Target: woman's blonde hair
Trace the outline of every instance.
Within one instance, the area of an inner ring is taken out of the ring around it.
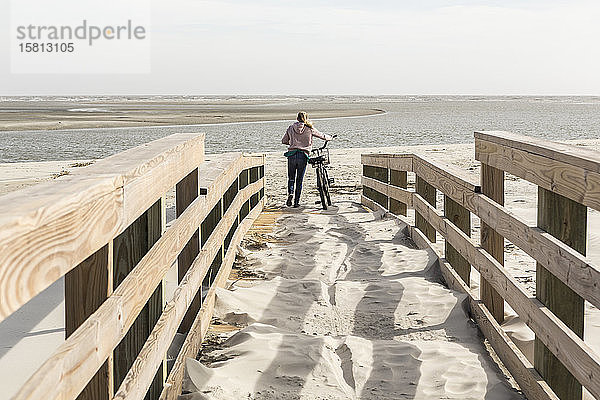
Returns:
[[[298,114],[297,119],[298,121],[303,123],[309,127],[309,128],[313,128],[313,126],[312,121],[309,120],[308,115],[305,111],[300,111]]]

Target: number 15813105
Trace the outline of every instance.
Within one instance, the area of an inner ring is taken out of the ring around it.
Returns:
[[[75,48],[73,43],[20,43],[19,48],[22,53],[70,53],[74,52]]]

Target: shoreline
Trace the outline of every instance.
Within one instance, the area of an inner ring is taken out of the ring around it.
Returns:
[[[55,131],[138,128],[151,127],[160,127],[171,128],[175,127],[208,126],[226,124],[282,122],[293,119],[300,109],[305,109],[314,120],[322,120],[342,118],[356,118],[383,115],[388,111],[366,105],[339,103],[308,102],[286,103],[271,105],[266,109],[265,105],[258,102],[250,102],[246,104],[193,104],[184,102],[180,104],[106,103],[71,104],[67,103],[57,105],[55,101],[48,104],[28,103],[23,107],[12,110],[8,108],[0,110],[0,132]],[[103,110],[102,105],[108,107]]]
[[[58,132],[74,130],[83,131],[87,131],[107,129],[114,130],[124,130],[134,128],[153,128],[158,127],[167,128],[190,127],[216,126],[229,125],[263,124],[284,122],[293,120],[286,118],[281,118],[283,119],[263,120],[233,121],[229,122],[212,122],[192,124],[164,125],[160,124],[150,125],[142,125],[138,126],[134,125],[129,126],[101,127],[57,129],[51,129],[52,132]],[[387,115],[388,111],[380,109],[372,109],[373,113],[367,114],[343,116],[319,117],[311,118],[312,121],[322,121],[344,119],[353,119],[366,118]],[[0,126],[0,132],[10,133],[13,132],[36,132],[45,130],[47,129],[34,129],[30,130],[26,129],[20,130],[3,130]]]

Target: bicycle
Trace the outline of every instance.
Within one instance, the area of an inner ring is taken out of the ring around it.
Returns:
[[[312,150],[310,154],[309,163],[316,169],[317,183],[317,187],[320,197],[320,201],[316,201],[315,204],[322,203],[323,210],[327,210],[328,206],[332,206],[329,189],[330,185],[334,183],[334,178],[329,178],[326,166],[330,164],[329,151],[326,147],[329,141],[326,141],[322,147]],[[333,138],[338,137],[335,134]]]

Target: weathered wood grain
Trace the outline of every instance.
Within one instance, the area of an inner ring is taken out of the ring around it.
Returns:
[[[413,160],[414,156],[411,154],[394,154],[390,156],[388,163],[388,167],[390,170],[394,170],[408,172],[413,172]]]
[[[412,154],[379,154],[375,153],[373,154],[361,154],[361,164],[369,166],[378,167],[403,171],[412,172],[412,162],[414,155]]]
[[[600,172],[564,162],[541,155],[477,139],[475,147],[476,151],[476,158],[481,162],[515,175],[546,189],[557,193],[596,210],[600,210]]]
[[[479,131],[474,133],[476,141],[481,140],[521,150],[575,166],[591,171],[600,172],[600,152],[585,147],[569,145],[539,138],[503,131]]]
[[[192,202],[198,197],[199,191],[199,172],[197,168],[176,184],[176,216],[179,217]],[[177,258],[178,282],[182,280],[185,275],[200,251],[200,234],[199,229],[197,229]],[[179,333],[186,333],[189,329],[190,324],[200,307],[201,303],[200,295],[198,292],[189,308],[189,316],[187,320],[185,317],[183,322],[179,329]],[[205,170],[203,164],[200,169]]]
[[[75,171],[70,175],[0,197],[0,209],[10,209],[11,213],[0,214],[0,321],[105,245],[134,221],[184,175],[202,162],[204,151],[204,134],[181,134],[162,139],[124,152]]]
[[[477,323],[479,329],[487,339],[503,363],[517,382],[524,393],[529,400],[559,400],[552,390],[536,371],[531,363],[511,340],[477,296],[475,292],[471,290],[459,274],[453,268],[430,244],[424,235],[418,229],[411,229],[411,237],[418,247],[433,252],[438,257],[440,270],[445,281],[449,288],[468,295],[470,314]]]
[[[445,195],[444,198],[444,215],[455,225],[464,232],[467,236],[471,236],[471,220],[469,211],[450,198],[449,196]],[[467,260],[450,245],[448,241],[445,241],[445,258],[467,285],[470,286],[470,277],[471,267]]]
[[[568,247],[541,229],[528,226],[509,212],[501,205],[473,191],[466,190],[462,200],[457,202],[480,216],[483,222],[489,223],[489,227],[499,233],[534,257],[550,271],[555,271],[558,277],[576,292],[581,294],[593,303],[598,303],[600,281],[599,269],[587,260],[584,255]],[[544,317],[553,321],[557,325],[561,325],[554,314],[542,309]],[[555,398],[547,384],[543,382],[547,388],[541,391],[545,393],[541,398]],[[480,303],[479,312],[491,315],[489,311]],[[376,204],[367,199],[363,198],[363,203],[377,208]],[[440,174],[435,171],[431,171],[432,180],[438,179]],[[419,156],[415,156],[414,169],[418,171]],[[507,354],[514,354],[510,347],[504,346]],[[445,226],[436,226],[444,236]],[[597,368],[597,355],[592,354],[592,358],[595,362]],[[509,283],[505,290],[515,290]],[[582,375],[585,368],[580,368],[578,373]],[[555,347],[553,352],[562,351]],[[419,201],[423,203],[423,198],[419,196]],[[570,331],[566,328],[566,337]],[[530,362],[526,369],[531,369]],[[387,194],[382,188],[377,188]],[[420,208],[416,205],[417,213]],[[511,283],[518,286],[515,281]],[[592,168],[588,163],[587,168]],[[570,338],[576,342],[576,338]]]
[[[416,193],[423,197],[427,201],[435,207],[436,207],[437,198],[436,189],[425,180],[417,174],[416,179]],[[433,226],[416,210],[415,217],[415,226],[422,231],[425,235],[432,243],[436,243],[436,232]]]
[[[520,248],[577,293],[595,306],[600,308],[600,268],[594,264],[584,256],[540,228],[530,227],[507,209],[482,195],[475,195],[469,202],[472,206],[472,210],[491,228]]]
[[[586,207],[558,194],[539,187],[538,194],[538,226],[547,232],[582,254],[586,253],[587,229],[587,211]],[[536,270],[536,297],[545,305],[575,333],[583,339],[584,328],[584,299],[553,275],[539,263]],[[540,340],[536,337],[534,349],[534,364],[536,368],[552,388],[562,400],[580,400],[582,396],[582,386],[561,362],[546,348]]]
[[[480,187],[478,183],[472,182],[468,176],[461,170],[457,167],[450,164],[440,162],[428,159],[424,156],[415,154],[413,157],[413,172],[422,177],[429,183],[458,202],[462,201],[463,196],[463,192],[471,193],[480,191]]]
[[[387,197],[388,196],[398,201],[408,205],[408,207],[412,207],[412,196],[413,192],[403,188],[389,185],[383,183],[377,180],[362,176],[361,181],[363,187],[371,188],[376,191]]]
[[[227,252],[218,274],[206,297],[202,307],[178,355],[175,363],[168,378],[164,389],[160,396],[160,400],[175,400],[181,392],[181,389],[185,366],[185,360],[189,357],[196,357],[202,342],[210,325],[215,302],[215,292],[217,287],[223,287],[228,279],[237,251],[233,245]],[[257,205],[240,224],[233,238],[233,243],[240,243],[246,233],[250,228],[262,210],[264,203],[262,199]]]
[[[580,338],[555,315],[537,299],[530,296],[527,292],[504,268],[497,260],[481,248],[477,247],[474,241],[451,223],[419,195],[415,194],[413,199],[415,207],[456,250],[460,252],[469,262],[509,304],[518,314],[523,321],[531,328],[545,345],[594,396],[598,397],[600,393],[600,357]]]
[[[43,393],[44,398],[53,399],[58,395],[73,399],[81,390],[124,336],[184,246],[211,209],[220,200],[222,193],[211,192],[206,196],[198,197],[173,224],[127,276],[114,292],[93,315],[79,327],[69,340],[65,341],[28,381],[15,398],[15,400],[36,398]]]
[[[241,163],[246,163],[246,157],[243,157],[241,152],[234,152],[228,153],[207,156],[207,158],[199,170],[199,174],[198,183],[201,195],[206,195],[208,190],[220,192],[222,189],[220,185],[216,184],[218,180],[222,180],[223,173],[231,169],[236,170],[238,174],[242,168],[240,167]]]
[[[99,308],[102,303],[113,291],[112,280],[112,242],[103,247],[65,275],[65,333],[66,339],[95,311]],[[109,400],[113,393],[113,366],[112,359],[108,359],[78,397],[78,400]]]
[[[481,190],[483,195],[488,197],[497,203],[503,205],[504,203],[504,173],[503,171],[482,163],[481,168]],[[504,238],[485,223],[485,222],[481,222],[481,246],[501,264],[504,265]],[[483,302],[499,323],[504,322],[504,299],[492,287],[483,276],[480,283],[480,295]]]
[[[410,206],[408,200],[400,201],[399,199],[407,190],[407,171],[401,171],[393,169],[390,169],[390,181],[388,190],[389,202],[389,210],[394,214],[407,216],[407,211],[408,207],[412,207],[412,194],[405,196],[410,198]],[[400,189],[400,191],[395,191],[396,187]]]
[[[166,192],[174,186],[177,182],[204,161],[204,134],[190,133],[182,133],[168,136],[133,148],[98,161],[90,166],[78,169],[72,173],[76,176],[98,176],[111,175],[118,176],[122,181],[124,196],[124,214],[125,220],[121,231],[128,227],[131,223],[151,206]]]
[[[460,191],[456,188],[448,190],[448,186],[439,184],[437,175],[431,174],[427,176],[438,190],[446,190],[456,195],[450,197],[459,204],[480,217],[485,224],[535,259],[549,271],[577,293],[595,306],[600,308],[600,268],[584,256],[538,228],[529,226],[503,206],[476,192]],[[388,189],[387,194],[392,198],[401,199],[410,194],[406,193],[397,196]],[[363,178],[363,184],[372,185],[368,178]],[[380,190],[384,190],[382,185],[372,184]],[[458,200],[462,194],[463,201]]]
[[[385,169],[389,168],[389,155],[381,154],[361,154],[361,164],[364,166],[369,166],[374,167],[385,168]]]
[[[117,289],[127,276],[162,235],[162,197],[129,227],[113,240],[114,252],[113,260],[114,268],[113,274],[114,289]],[[113,352],[114,376],[114,383],[118,388],[147,339],[155,324],[162,312],[162,285],[158,284],[151,297],[137,316],[133,324]],[[147,395],[148,400],[156,398],[162,389],[162,368],[152,376],[154,376],[154,383],[150,388]]]
[[[215,255],[220,251],[221,245],[230,228],[237,219],[239,208],[261,186],[259,181],[259,186],[253,185],[247,187],[238,194],[230,208],[220,221],[203,248],[182,279],[171,300],[166,306],[164,311],[113,399],[142,399],[152,379],[177,331],[177,328],[184,317],[195,296],[198,291]],[[233,237],[237,245],[241,239],[239,235]],[[230,259],[233,264],[233,255],[226,259],[225,267]],[[235,248],[229,253],[235,255]]]
[[[0,321],[4,319],[18,308],[109,242],[116,235],[123,220],[122,209],[122,192],[114,178],[74,179],[70,177],[59,181],[46,183],[0,197],[0,207],[11,212],[0,215]]]

